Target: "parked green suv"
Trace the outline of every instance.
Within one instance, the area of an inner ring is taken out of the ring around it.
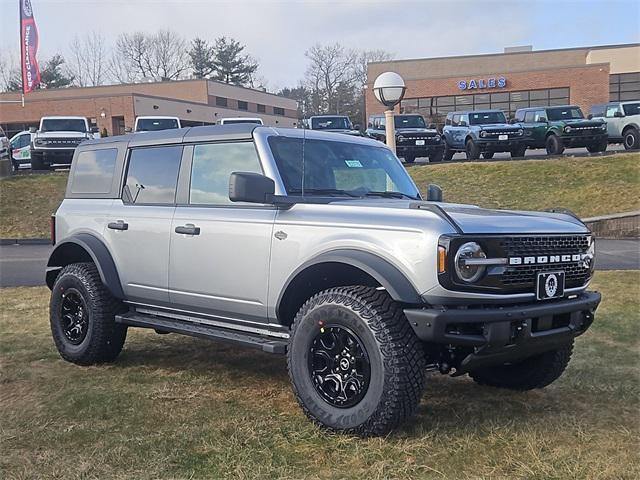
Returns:
[[[598,120],[586,120],[579,106],[570,106],[535,107],[520,109],[516,111],[514,122],[519,123],[525,131],[526,141],[529,148],[545,148],[549,155],[561,155],[565,148],[586,147],[588,151],[593,153],[606,151],[608,140],[606,121]]]

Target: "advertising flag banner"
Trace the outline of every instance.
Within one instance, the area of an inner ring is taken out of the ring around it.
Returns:
[[[36,57],[38,46],[38,32],[33,13],[31,0],[19,0],[20,3],[21,57],[23,94],[26,94],[36,89],[40,82],[40,73]]]

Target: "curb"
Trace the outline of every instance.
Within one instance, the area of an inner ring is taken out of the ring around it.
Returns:
[[[0,239],[0,245],[4,246],[7,245],[21,244],[24,245],[51,245],[51,240],[47,238],[25,238],[23,239]]]

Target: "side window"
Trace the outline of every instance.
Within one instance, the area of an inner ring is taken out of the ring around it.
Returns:
[[[123,194],[124,203],[137,204],[174,204],[176,188],[182,152],[182,146],[168,146],[164,147],[136,148],[130,152],[127,174]]]
[[[531,123],[535,122],[536,114],[538,112],[532,111],[527,111],[524,116],[524,122],[529,123]]]
[[[541,117],[542,118],[546,118],[546,114],[545,110],[539,110],[535,112],[534,119],[533,121],[536,122],[540,122]]]
[[[386,127],[386,118],[384,117],[379,117],[378,120],[378,128],[383,129],[387,128]]]
[[[31,141],[31,135],[29,134],[24,134],[19,137],[19,141],[18,145],[20,149],[21,148],[29,146]]]
[[[454,126],[458,126],[460,119],[461,115],[459,114],[454,114],[451,121],[451,125]]]
[[[250,141],[240,143],[224,143],[196,145],[194,151],[192,165],[190,193],[190,204],[223,205],[232,204],[228,196],[230,175],[234,172],[243,172],[262,173],[262,171],[254,144]]]
[[[619,111],[619,109],[617,105],[613,105],[611,106],[607,106],[606,113],[605,117],[606,116],[608,118],[612,118],[616,115],[614,114]]]
[[[105,194],[110,192],[113,181],[117,155],[117,149],[112,149],[87,150],[80,153],[74,162],[73,171],[73,176],[71,184],[71,193],[76,194]]]

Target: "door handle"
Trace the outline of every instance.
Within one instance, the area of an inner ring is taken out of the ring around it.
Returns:
[[[192,224],[187,224],[182,226],[178,226],[175,228],[175,232],[179,234],[194,235],[199,235],[200,233],[200,227],[198,227]]]
[[[117,220],[119,221],[108,223],[108,228],[111,229],[116,230],[120,230],[125,231],[123,230],[128,230],[128,223],[126,223],[122,220]]]

